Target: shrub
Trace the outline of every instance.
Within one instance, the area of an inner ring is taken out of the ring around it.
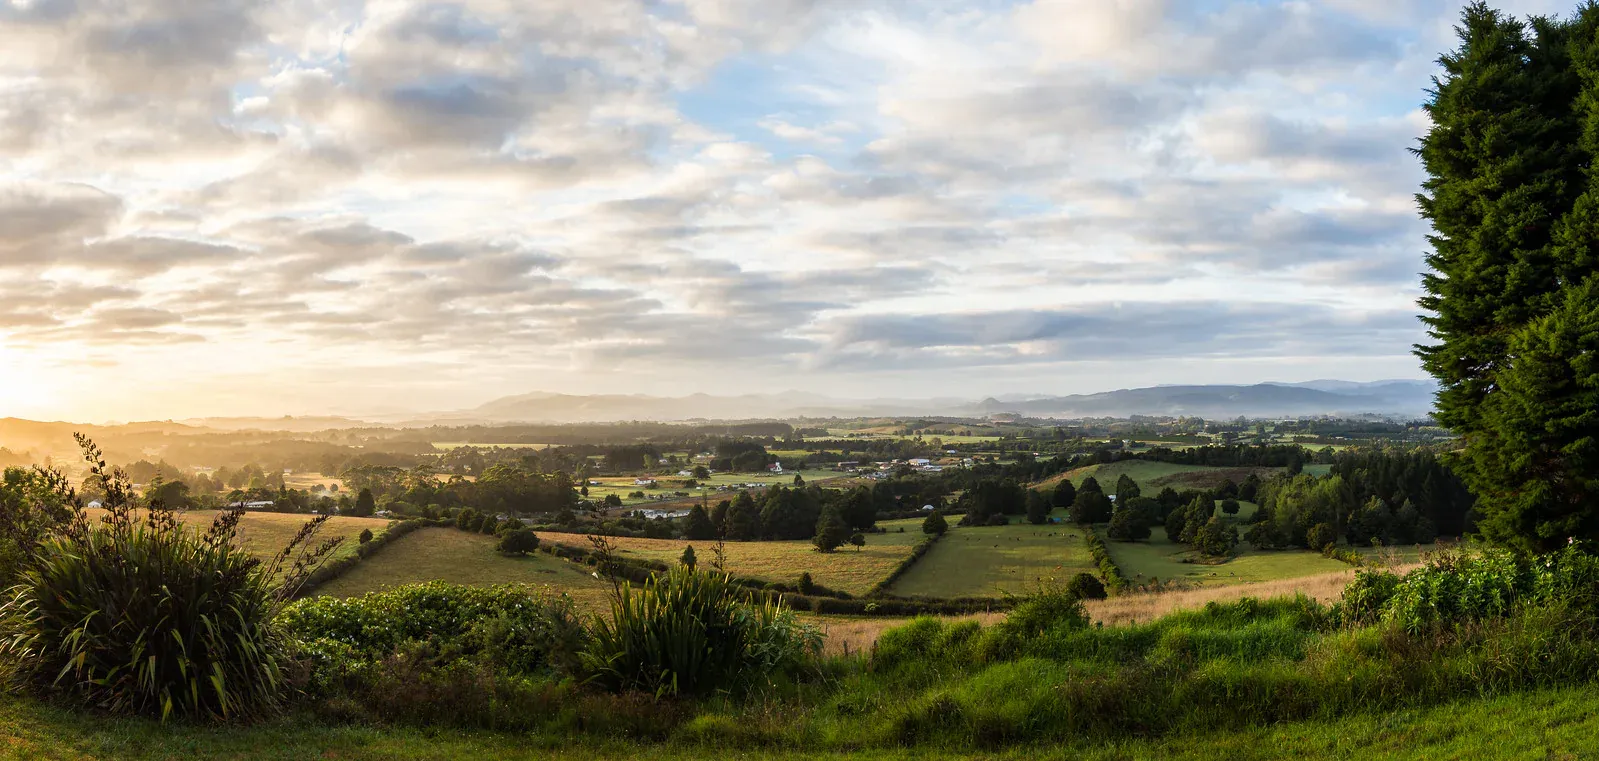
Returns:
[[[496,517],[485,515],[477,530],[482,534],[487,535],[492,535],[496,533],[499,525],[499,521]]]
[[[501,533],[497,548],[499,552],[509,555],[523,555],[536,551],[540,543],[540,539],[533,531],[524,528]]]
[[[1331,525],[1324,523],[1317,523],[1309,528],[1306,532],[1306,541],[1309,548],[1319,551],[1336,541],[1336,534]]]
[[[948,524],[944,517],[935,512],[923,520],[922,530],[925,534],[934,535],[943,535],[948,529]]]
[[[358,543],[364,545],[373,540],[373,534],[369,528],[362,530],[358,537]]]
[[[1107,599],[1107,594],[1105,586],[1097,577],[1085,572],[1076,574],[1067,584],[1066,591],[1081,599]]]
[[[639,689],[662,697],[750,687],[778,672],[799,668],[813,660],[820,651],[821,635],[816,629],[802,624],[780,602],[770,599],[758,604],[747,604],[725,574],[694,571],[680,566],[635,588],[624,584],[612,602],[611,618],[595,620],[592,645],[581,655],[584,665],[596,682],[616,690]]]
[[[18,584],[0,610],[0,656],[22,682],[110,712],[225,720],[258,715],[279,706],[284,685],[285,639],[273,620],[276,613],[315,565],[337,545],[337,539],[311,549],[310,541],[327,517],[312,519],[272,561],[264,564],[244,550],[236,538],[242,510],[223,511],[202,535],[181,527],[173,513],[158,501],[136,516],[132,495],[121,472],[108,472],[97,447],[79,436],[92,476],[105,484],[107,516],[92,524],[74,494],[64,494],[76,513],[65,529],[43,538],[23,559]]]
[[[1009,525],[1009,519],[1004,514],[995,514],[986,519],[986,525],[991,526],[1004,526]]]
[[[815,587],[811,573],[807,571],[799,575],[797,586],[797,590],[800,594],[809,596],[813,594]]]
[[[697,566],[697,560],[695,552],[692,545],[687,545],[680,557],[680,564],[692,570]]]
[[[1092,556],[1095,560],[1106,587],[1111,591],[1118,591],[1126,585],[1127,581],[1125,577],[1110,555],[1104,541],[1097,533],[1093,527],[1085,527],[1085,542]]]
[[[517,586],[472,587],[432,581],[349,598],[319,597],[304,599],[287,606],[278,619],[283,629],[311,651],[331,650],[344,652],[346,661],[377,661],[396,652],[407,642],[426,642],[440,653],[439,661],[482,655],[512,673],[570,672],[587,640],[570,598],[531,593]]]

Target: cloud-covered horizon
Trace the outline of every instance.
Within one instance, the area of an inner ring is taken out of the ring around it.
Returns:
[[[1150,383],[1418,377],[1410,345],[1424,338],[1414,303],[1426,240],[1412,199],[1422,174],[1407,149],[1428,125],[1418,106],[1461,4],[1423,0],[928,0],[458,0],[287,0],[0,0],[0,414],[88,419],[463,408],[519,391],[729,393],[796,388],[843,395],[976,396],[1019,391],[1074,393]],[[1502,3],[1516,14],[1570,11],[1545,0]]]

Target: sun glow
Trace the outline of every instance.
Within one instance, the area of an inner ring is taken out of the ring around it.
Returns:
[[[13,416],[24,417],[38,414],[54,405],[57,400],[56,394],[38,366],[38,361],[17,349],[0,345],[0,417]]]

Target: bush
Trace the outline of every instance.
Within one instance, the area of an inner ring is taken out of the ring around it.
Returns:
[[[1004,526],[1009,525],[1009,519],[1004,514],[994,514],[987,519],[985,523],[989,526]]]
[[[814,581],[809,571],[800,573],[796,589],[800,594],[808,596],[812,595],[814,591]]]
[[[657,696],[690,695],[754,686],[775,673],[794,670],[811,662],[819,653],[822,639],[818,630],[798,622],[793,613],[771,599],[758,604],[744,604],[738,589],[725,574],[694,571],[680,566],[635,588],[625,585],[613,601],[611,618],[595,620],[592,645],[582,654],[583,663],[595,682],[616,690],[639,689]]]
[[[1125,577],[1110,555],[1104,541],[1091,526],[1085,528],[1085,541],[1092,556],[1095,560],[1106,587],[1111,591],[1117,591],[1123,588],[1127,582]]]
[[[373,534],[369,528],[362,530],[358,537],[358,543],[364,545],[373,540]]]
[[[536,551],[540,543],[540,539],[533,531],[524,528],[504,532],[500,534],[500,540],[496,549],[503,554],[512,555],[523,555]]]
[[[79,437],[92,475],[106,486],[104,521],[91,522],[74,496],[65,493],[76,514],[65,530],[46,536],[23,557],[17,584],[0,610],[0,657],[21,682],[112,713],[204,719],[233,719],[259,715],[279,706],[285,681],[286,641],[274,619],[283,602],[338,541],[307,549],[326,516],[310,521],[271,563],[260,563],[237,542],[237,526],[243,510],[222,511],[203,535],[185,529],[159,501],[137,516],[124,477],[106,470],[98,448]]]
[[[1309,528],[1306,533],[1306,539],[1307,545],[1310,549],[1319,551],[1330,545],[1334,544],[1336,540],[1336,534],[1331,525],[1324,523],[1317,523]]]
[[[343,654],[342,662],[375,662],[396,653],[406,642],[428,643],[439,655],[439,661],[482,655],[512,674],[573,672],[578,654],[588,639],[568,597],[533,594],[515,586],[473,587],[434,581],[348,598],[318,597],[301,600],[287,606],[278,620],[287,633],[301,642],[309,652],[335,651]]]
[[[943,535],[948,529],[948,524],[944,517],[935,512],[925,518],[922,525],[922,530],[925,534],[934,535]]]
[[[1081,599],[1087,600],[1091,599],[1095,600],[1106,599],[1108,595],[1105,586],[1097,577],[1085,572],[1076,574],[1067,584],[1066,591]]]

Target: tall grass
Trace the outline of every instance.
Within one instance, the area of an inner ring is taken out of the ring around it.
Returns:
[[[630,583],[619,586],[613,599],[610,618],[597,618],[592,628],[593,642],[582,658],[594,681],[616,690],[642,690],[658,697],[701,694],[753,686],[773,674],[804,665],[820,653],[821,637],[816,629],[803,625],[775,599],[752,601],[722,573],[697,571],[681,566],[634,587]]]
[[[227,720],[276,708],[283,695],[286,641],[272,619],[298,586],[337,543],[309,544],[321,521],[312,521],[270,562],[262,563],[236,542],[240,511],[222,512],[202,536],[184,530],[171,510],[156,502],[140,512],[122,474],[108,469],[93,442],[79,438],[92,474],[106,489],[106,514],[98,524],[90,522],[77,495],[58,482],[63,503],[72,506],[72,518],[24,550],[17,582],[0,606],[0,659],[14,681],[110,712]]]

